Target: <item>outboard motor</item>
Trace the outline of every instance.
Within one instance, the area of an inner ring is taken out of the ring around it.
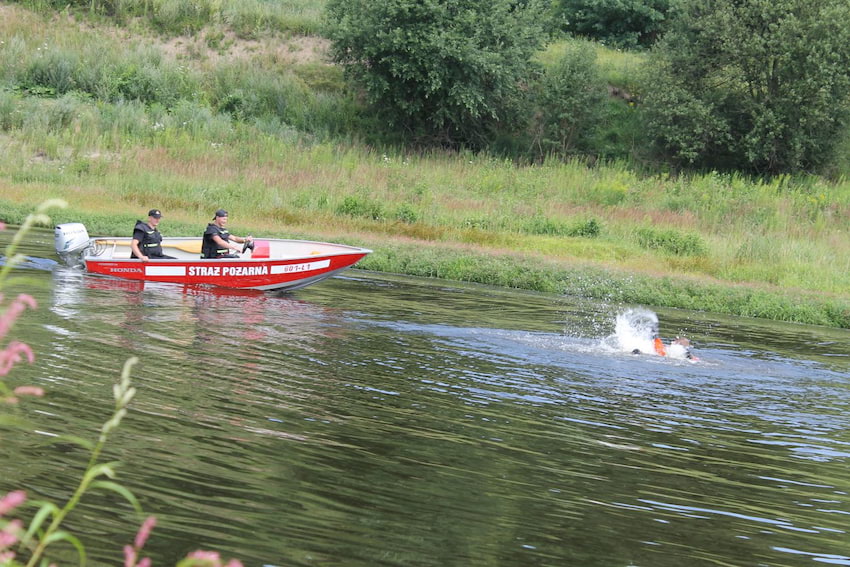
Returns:
[[[81,223],[68,223],[55,226],[55,244],[56,252],[65,263],[70,266],[80,265],[81,261],[81,255],[90,245],[90,239],[85,226]]]

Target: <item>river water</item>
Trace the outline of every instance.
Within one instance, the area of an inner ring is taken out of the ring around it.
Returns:
[[[850,332],[677,310],[656,310],[663,336],[688,335],[699,361],[630,354],[618,346],[617,316],[636,306],[602,305],[565,297],[353,271],[290,295],[132,283],[84,274],[55,264],[50,232],[42,230],[27,242],[26,289],[38,299],[39,310],[27,312],[13,332],[37,351],[35,364],[16,367],[6,383],[42,385],[48,394],[19,408],[34,423],[27,431],[2,432],[0,492],[24,487],[31,498],[66,499],[87,460],[87,452],[68,442],[46,443],[62,433],[94,439],[113,407],[112,389],[128,356],[141,357],[132,374],[138,393],[119,429],[111,437],[103,459],[122,461],[116,480],[131,490],[159,523],[145,549],[157,565],[171,565],[194,549],[216,550],[249,566],[337,565],[352,566],[539,566],[850,565]],[[115,492],[90,493],[69,518],[68,526],[85,544],[92,564],[122,564],[121,546],[131,542],[140,520]]]

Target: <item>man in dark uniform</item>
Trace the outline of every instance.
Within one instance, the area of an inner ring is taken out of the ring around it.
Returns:
[[[148,214],[148,222],[138,220],[135,225],[131,242],[131,258],[141,259],[144,263],[151,259],[174,259],[174,257],[163,254],[161,244],[162,240],[162,236],[157,228],[162,215],[159,209],[151,209]]]
[[[253,239],[252,236],[240,237],[230,234],[226,227],[228,216],[227,210],[219,209],[215,214],[212,223],[208,224],[207,228],[203,235],[202,252],[202,258],[239,258],[238,254],[234,253],[239,251],[239,247],[231,244],[230,240],[239,243],[251,243]]]

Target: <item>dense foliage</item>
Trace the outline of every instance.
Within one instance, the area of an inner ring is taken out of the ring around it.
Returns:
[[[519,4],[513,0],[388,0],[378,3],[365,0],[328,0],[328,36],[333,41],[332,58],[345,67],[348,77],[360,87],[379,116],[390,128],[402,133],[407,141],[437,143],[449,146],[485,147],[498,131],[511,130],[521,123],[527,100],[526,85],[534,69],[531,59],[543,42],[538,5],[533,2]]]
[[[629,48],[652,46],[662,34],[670,12],[678,4],[678,0],[557,0],[554,12],[555,21],[558,27],[569,33],[597,40],[612,45]]]
[[[540,153],[566,155],[592,151],[592,134],[599,126],[607,89],[595,61],[595,52],[588,44],[575,42],[570,44],[558,62],[544,74],[539,83],[536,105],[539,110],[535,120],[534,144]]]
[[[680,165],[742,170],[764,174],[816,169],[832,157],[841,133],[847,129],[850,85],[850,5],[844,0],[692,0],[661,44],[643,92],[648,129],[665,158]]]

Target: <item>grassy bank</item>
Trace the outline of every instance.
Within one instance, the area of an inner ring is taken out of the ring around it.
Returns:
[[[376,251],[359,265],[364,269],[455,280],[573,295],[605,302],[674,307],[850,328],[850,304],[846,292],[822,290],[838,285],[847,272],[830,276],[794,264],[790,256],[785,262],[796,267],[795,274],[809,274],[808,287],[774,285],[757,276],[783,274],[777,267],[748,260],[750,279],[723,279],[706,273],[705,266],[722,265],[718,251],[733,246],[739,231],[723,236],[696,227],[663,229],[675,236],[652,247],[622,226],[629,223],[645,228],[651,208],[599,206],[586,196],[578,216],[557,217],[550,211],[543,229],[562,226],[566,232],[588,226],[587,217],[592,212],[600,228],[598,233],[562,235],[531,230],[526,223],[534,216],[509,220],[508,213],[518,205],[481,197],[464,215],[457,212],[465,206],[456,191],[429,192],[418,199],[368,193],[371,206],[358,215],[350,203],[363,203],[366,184],[331,182],[325,177],[349,179],[352,167],[377,178],[386,178],[383,156],[348,158],[342,149],[325,148],[338,156],[326,164],[317,158],[318,147],[295,152],[306,165],[287,167],[287,176],[300,179],[281,185],[246,182],[247,172],[208,171],[212,156],[204,156],[202,165],[179,159],[168,162],[197,173],[169,172],[159,161],[154,176],[147,155],[164,156],[163,149],[135,148],[132,158],[118,160],[95,177],[60,171],[60,165],[30,164],[25,182],[0,179],[0,217],[11,223],[19,222],[43,196],[63,197],[72,207],[54,214],[54,222],[83,221],[93,234],[124,235],[149,206],[159,206],[167,212],[161,228],[170,235],[200,234],[214,208],[223,205],[231,210],[231,226],[236,233],[332,240],[367,246]],[[693,256],[686,246],[664,250],[663,245],[686,233],[708,244]],[[417,211],[421,218],[404,220],[375,212],[394,210]],[[505,211],[502,215],[469,214],[482,207]],[[491,226],[487,218],[504,218],[503,226]],[[795,236],[790,244],[803,249],[803,240]],[[746,225],[745,214],[728,225]],[[442,157],[431,160],[458,164],[456,159]],[[418,171],[423,176],[437,164],[431,163]],[[836,238],[846,246],[845,236]]]
[[[413,153],[365,145],[356,134],[367,121],[341,86],[338,70],[303,54],[305,42],[271,36],[247,44],[205,31],[178,50],[170,39],[128,36],[119,28],[82,26],[72,18],[43,16],[14,5],[0,5],[0,161],[0,219],[14,224],[46,197],[61,197],[71,204],[53,220],[85,222],[92,234],[128,234],[133,221],[153,206],[166,212],[161,229],[168,235],[199,235],[215,208],[228,208],[234,232],[343,241],[375,249],[362,268],[577,295],[605,301],[696,309],[850,328],[850,183],[811,178],[784,178],[764,181],[714,173],[689,176],[641,175],[622,162],[599,164],[557,160],[525,166],[489,156],[458,153]],[[619,60],[614,68],[625,86],[635,59]],[[60,85],[50,93],[19,86]]]
[[[650,274],[580,261],[564,262],[541,255],[533,255],[464,244],[443,244],[362,233],[331,236],[319,227],[307,228],[305,232],[273,229],[248,221],[237,222],[233,219],[234,231],[303,238],[325,238],[373,248],[375,252],[357,265],[362,269],[563,294],[594,300],[608,304],[636,304],[697,310],[843,328],[850,328],[850,303],[846,296],[834,296],[796,290],[783,290],[771,286],[737,285],[682,275]],[[52,215],[54,222],[84,222],[93,235],[125,235],[137,217],[122,206],[121,212],[93,212],[92,208],[57,211]],[[173,210],[163,225],[173,234],[200,234],[204,222],[187,222],[185,213]],[[0,216],[12,223],[20,222],[33,209],[28,205],[0,199]]]

